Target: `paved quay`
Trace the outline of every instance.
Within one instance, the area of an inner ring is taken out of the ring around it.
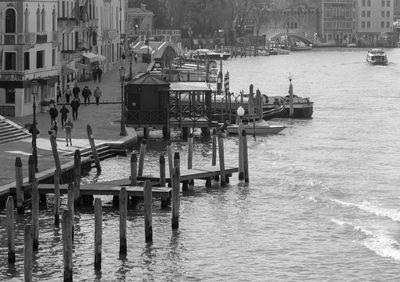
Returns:
[[[134,129],[128,128],[128,137],[120,136],[121,103],[121,87],[118,67],[116,70],[103,74],[101,83],[92,81],[82,82],[78,82],[78,86],[82,89],[86,84],[92,92],[97,85],[101,89],[102,95],[99,102],[104,104],[96,105],[93,96],[91,98],[91,104],[87,105],[83,104],[83,99],[80,95],[81,103],[78,113],[78,119],[73,121],[74,125],[72,132],[72,146],[66,146],[65,134],[61,126],[60,113],[57,120],[58,124],[57,147],[59,152],[61,164],[64,164],[73,160],[73,157],[65,155],[78,149],[82,149],[90,147],[87,135],[87,125],[89,124],[92,128],[96,145],[105,142],[122,141],[133,138],[137,138]],[[15,181],[15,158],[20,156],[23,166],[23,176],[28,177],[28,159],[32,151],[31,137],[10,143],[0,144],[0,187]],[[55,167],[48,133],[50,126],[50,117],[48,112],[39,112],[37,115],[38,128],[40,133],[37,139],[38,157],[38,166],[39,172],[50,169]],[[9,119],[22,126],[32,123],[33,115],[22,117],[14,117]],[[148,65],[143,63],[132,63],[132,73],[145,72]],[[129,63],[124,64],[127,76],[129,73]],[[71,117],[72,112],[69,106],[68,107]],[[40,105],[37,109],[40,111]]]

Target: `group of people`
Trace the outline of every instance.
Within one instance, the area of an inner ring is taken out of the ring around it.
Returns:
[[[79,94],[80,95],[81,94],[83,98],[85,104],[90,104],[90,99],[92,95],[95,97],[96,105],[100,105],[100,98],[102,94],[100,89],[98,85],[94,90],[92,94],[92,92],[87,85],[81,90],[79,86],[75,83],[72,89],[72,91],[70,85],[67,85],[64,91],[65,100],[67,104],[71,104],[73,101],[70,103],[71,97],[73,94],[73,100],[76,99],[80,102]],[[57,95],[57,100],[58,102],[59,98]],[[62,94],[57,94],[60,95]]]
[[[51,123],[49,131],[49,135],[53,135],[56,139],[57,137],[58,131],[58,127],[57,120],[58,114],[60,111],[61,117],[61,123],[62,127],[65,131],[66,146],[72,146],[72,133],[73,123],[70,116],[68,116],[69,110],[63,105],[59,112],[55,103],[50,109],[49,112]],[[76,99],[75,97],[74,100]]]
[[[103,73],[102,69],[97,65],[93,68],[92,74],[94,83],[95,82],[98,80],[99,84],[101,81],[102,73]]]

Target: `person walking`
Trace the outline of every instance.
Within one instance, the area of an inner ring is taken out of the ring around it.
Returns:
[[[89,86],[85,86],[83,90],[82,91],[82,95],[84,99],[84,104],[85,104],[89,103],[90,105],[90,97],[92,94],[89,88],[87,87]]]
[[[69,85],[67,85],[65,91],[64,89],[65,100],[66,98],[66,103],[69,104],[70,102],[70,98],[72,93]]]
[[[72,134],[73,122],[72,122],[70,117],[68,117],[64,127],[65,129],[66,146],[68,146],[68,142],[69,140],[69,145],[72,146],[72,140],[71,136]]]
[[[135,64],[137,64],[138,58],[137,53],[135,53],[134,60],[135,60]]]
[[[72,111],[72,115],[74,120],[77,120],[78,114],[78,109],[80,105],[79,99],[75,97],[74,98],[71,103],[70,106],[71,104]]]
[[[63,105],[59,112],[61,113],[61,122],[62,128],[64,128],[64,124],[66,121],[68,116],[69,110],[64,106],[66,105]]]
[[[97,74],[98,76],[98,80],[100,84],[101,80],[101,79],[103,71],[102,71],[100,67],[98,67]]]
[[[50,108],[49,113],[49,114],[51,118],[51,122],[55,121],[56,120],[58,115],[58,111],[56,105],[57,104],[53,104],[53,107]]]
[[[97,70],[98,66],[97,65],[93,68],[92,73],[93,81],[96,82],[97,80]]]
[[[57,92],[56,101],[58,105],[59,101],[59,100],[62,96],[61,89],[60,91],[60,86],[57,86]]]
[[[76,83],[75,84],[72,90],[73,94],[75,98],[79,99],[79,94],[81,90]]]
[[[99,100],[101,95],[102,97],[102,94],[98,86],[97,86],[95,90],[94,91],[94,96],[96,101],[96,105],[99,105]]]

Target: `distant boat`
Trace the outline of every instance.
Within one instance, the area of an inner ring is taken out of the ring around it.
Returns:
[[[310,50],[312,49],[312,45],[311,44],[307,45],[305,43],[301,42],[299,42],[295,43],[295,44],[291,46],[290,50],[293,51],[303,51]]]
[[[217,60],[226,60],[232,55],[228,52],[217,52],[207,49],[198,49],[192,52],[193,57],[197,57],[197,55],[200,59],[204,59],[207,57],[208,59]]]
[[[387,56],[383,50],[378,48],[373,48],[375,49],[370,49],[367,54],[366,61],[371,64],[376,65],[385,65],[388,63]]]
[[[250,135],[267,135],[276,134],[280,132],[286,128],[284,125],[274,125],[270,124],[263,120],[258,120],[253,123],[249,123],[244,125],[242,125],[243,129],[247,131],[245,132]],[[230,134],[238,134],[239,126],[240,125],[235,124],[227,126],[226,131]]]

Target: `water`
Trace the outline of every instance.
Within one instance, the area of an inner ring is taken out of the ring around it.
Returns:
[[[224,63],[224,72],[229,69],[231,80],[231,89],[236,92],[248,88],[250,83],[268,95],[286,95],[288,88],[288,72],[292,73],[295,95],[310,97],[315,102],[313,120],[278,120],[288,126],[280,135],[249,138],[250,185],[239,184],[236,173],[227,188],[220,188],[216,185],[206,190],[203,182],[198,181],[194,191],[182,194],[180,228],[175,232],[171,230],[171,210],[160,210],[158,201],[154,202],[153,230],[154,242],[151,246],[144,243],[144,219],[141,205],[128,212],[128,255],[125,261],[118,256],[118,211],[111,209],[110,197],[104,197],[103,270],[96,273],[93,266],[94,255],[93,212],[90,208],[80,209],[75,218],[74,278],[78,281],[229,281],[398,281],[400,269],[400,209],[399,172],[400,123],[398,79],[400,72],[400,49],[387,50],[390,65],[386,66],[372,66],[365,63],[366,49],[322,49],[280,56],[234,59]],[[51,210],[41,210],[40,248],[35,260],[33,272],[34,280],[62,279],[61,231],[52,227]],[[13,269],[7,265],[6,236],[3,223],[0,227],[0,281],[23,276],[22,248],[23,224],[29,220],[28,216],[18,218],[17,263]],[[92,175],[85,181],[99,181],[128,176],[129,158],[120,157],[103,162],[104,174],[98,177]],[[195,156],[196,166],[211,162],[211,143],[196,136]],[[167,145],[162,141],[150,140],[151,149],[146,158],[145,172],[156,168],[159,154]],[[237,164],[237,139],[229,136],[225,141],[227,164]],[[174,142],[174,150],[182,150],[182,166],[186,164],[186,143]],[[3,210],[0,215],[3,222]]]

